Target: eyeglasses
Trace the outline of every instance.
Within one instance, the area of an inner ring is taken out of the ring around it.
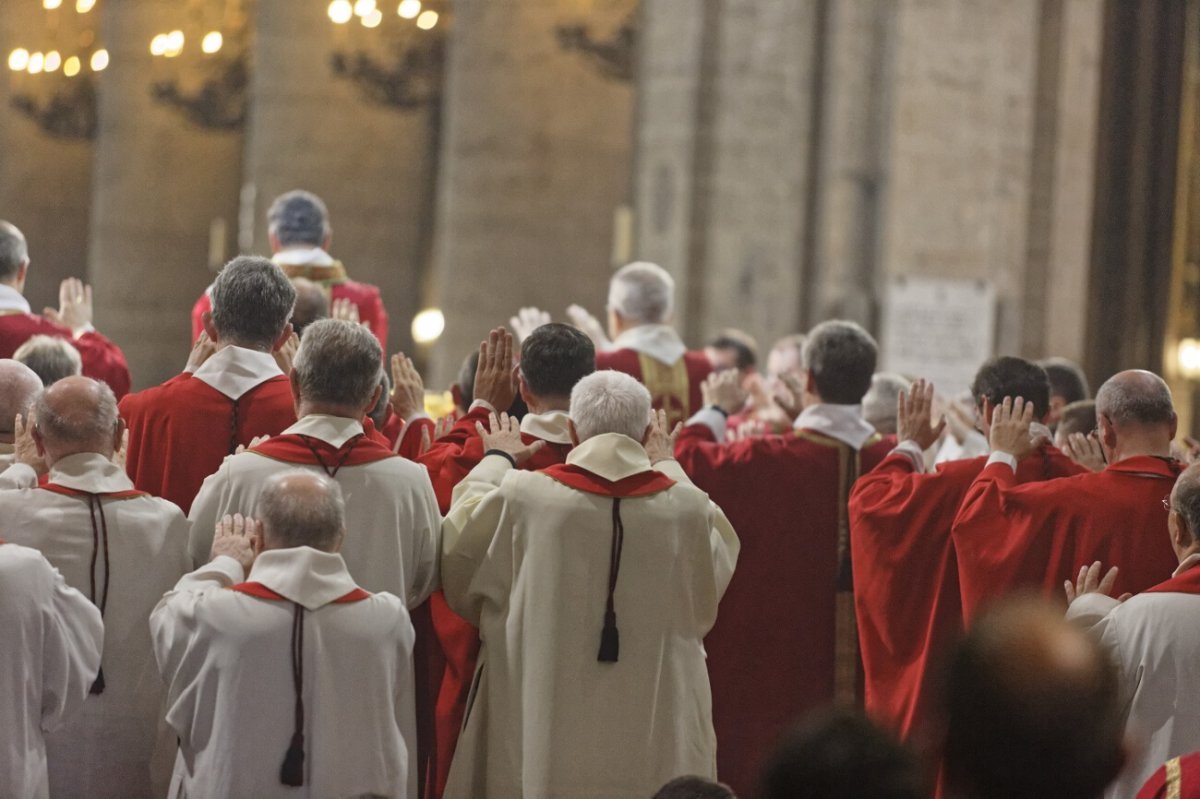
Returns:
[[[1160,500],[1165,510],[1169,512],[1172,511],[1172,508],[1170,500],[1170,496],[1169,495]]]

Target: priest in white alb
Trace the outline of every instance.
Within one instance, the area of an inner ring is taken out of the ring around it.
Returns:
[[[54,795],[122,799],[162,796],[167,787],[174,754],[174,738],[162,719],[163,690],[155,666],[147,621],[157,601],[191,568],[186,554],[188,523],[178,506],[136,490],[123,469],[111,461],[124,429],[113,392],[105,383],[78,375],[58,381],[37,396],[29,427],[22,427],[22,436],[30,436],[49,473],[37,487],[0,491],[0,515],[8,541],[37,549],[62,573],[69,585],[86,595],[101,611],[107,632],[102,666],[81,714],[47,738],[51,790]],[[25,464],[31,482],[35,468]]]
[[[0,796],[45,799],[50,796],[44,736],[81,710],[100,665],[104,631],[99,611],[82,594],[70,587],[40,553],[26,547],[0,542],[0,722],[4,734],[0,735]]]
[[[299,420],[281,434],[225,460],[218,470],[205,480],[191,508],[191,554],[195,564],[206,562],[215,525],[225,514],[251,515],[268,477],[298,467],[325,474],[338,483],[347,501],[347,537],[341,553],[356,582],[371,591],[387,591],[403,598],[411,610],[438,587],[438,553],[441,518],[431,483],[425,468],[396,455],[364,434],[363,419],[379,397],[383,357],[378,341],[364,325],[329,319],[315,322],[306,328],[289,378]]]
[[[183,578],[161,601],[150,620],[158,665],[168,690],[167,720],[180,739],[171,797],[291,799],[362,796],[416,798],[416,774],[408,754],[415,747],[414,686],[411,660],[414,632],[402,599],[386,593],[369,594],[355,583],[338,551],[345,535],[345,503],[337,483],[319,472],[292,470],[270,477],[262,488],[254,518],[225,517],[215,533],[211,562]]]
[[[489,433],[481,428],[486,456],[457,487],[443,529],[443,587],[449,606],[479,628],[482,643],[473,692],[444,795],[450,799],[643,798],[679,774],[716,777],[716,744],[702,638],[715,622],[719,601],[733,573],[740,543],[721,511],[690,483],[674,459],[664,412],[651,417],[650,393],[631,376],[605,370],[579,380],[571,394],[570,417],[575,446],[564,463],[534,473],[514,468],[544,443],[524,444],[516,420],[492,417]]]

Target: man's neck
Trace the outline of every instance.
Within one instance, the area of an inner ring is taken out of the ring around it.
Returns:
[[[1119,441],[1118,445],[1114,447],[1110,463],[1116,463],[1134,457],[1151,457],[1166,458],[1170,457],[1170,441],[1164,441],[1156,437],[1131,437],[1131,438]]]
[[[542,414],[556,411],[569,412],[569,398],[552,398],[528,397],[526,401],[530,412],[537,414]]]
[[[323,415],[362,421],[366,412],[346,406],[325,403],[311,402],[302,400],[296,408],[298,418],[313,415]]]
[[[258,345],[254,344],[249,344],[237,341],[225,340],[218,340],[216,343],[216,350],[219,351],[229,347],[236,347],[262,353],[269,354],[273,351],[271,346]]]
[[[0,280],[0,284],[20,293],[24,293],[22,292],[23,287],[15,280]]]

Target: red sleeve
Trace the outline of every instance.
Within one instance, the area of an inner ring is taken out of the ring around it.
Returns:
[[[433,420],[427,417],[422,417],[404,425],[400,433],[399,447],[396,453],[414,462],[419,459],[422,440],[421,430],[428,430],[428,436],[432,439],[435,426]]]
[[[761,436],[728,443],[717,443],[711,429],[705,424],[684,425],[676,441],[675,456],[688,476],[698,485],[719,485],[722,480],[721,471],[751,463],[755,447],[774,449],[778,436]]]
[[[454,487],[479,463],[483,455],[482,443],[475,428],[477,422],[487,423],[489,412],[486,408],[479,407],[458,420],[448,433],[434,443],[428,451],[414,459],[426,466],[442,513],[448,512]]]
[[[113,342],[95,331],[82,334],[72,342],[81,355],[83,375],[106,382],[119,400],[130,392],[131,384],[131,377],[125,357],[119,347]]]
[[[368,325],[384,349],[386,359],[389,325],[388,317],[379,290],[374,288],[363,299],[359,306],[360,321]]]
[[[196,301],[191,312],[192,330],[192,343],[194,344],[204,330],[203,321],[203,315],[211,309],[211,301],[206,290]]]

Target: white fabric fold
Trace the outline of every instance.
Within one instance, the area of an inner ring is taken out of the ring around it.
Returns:
[[[858,404],[851,405],[829,404],[816,404],[805,408],[795,421],[794,426],[796,430],[811,430],[823,434],[847,444],[857,450],[861,448],[878,431],[862,418],[862,406]]]
[[[286,598],[310,610],[316,610],[353,591],[358,587],[350,575],[340,554],[321,551],[305,546],[291,548],[266,550],[257,556],[248,576],[248,581],[259,583]]]
[[[361,422],[350,418],[319,414],[310,414],[301,418],[294,424],[283,431],[283,435],[296,434],[316,438],[338,449],[354,436],[362,434],[364,430]]]
[[[193,377],[200,380],[232,400],[236,400],[262,383],[272,378],[283,374],[271,353],[267,353],[231,345],[222,348],[210,357],[193,373]]]
[[[669,366],[674,364],[683,356],[687,349],[674,329],[667,325],[655,324],[645,324],[626,330],[613,341],[610,350],[631,349],[649,356]]]

